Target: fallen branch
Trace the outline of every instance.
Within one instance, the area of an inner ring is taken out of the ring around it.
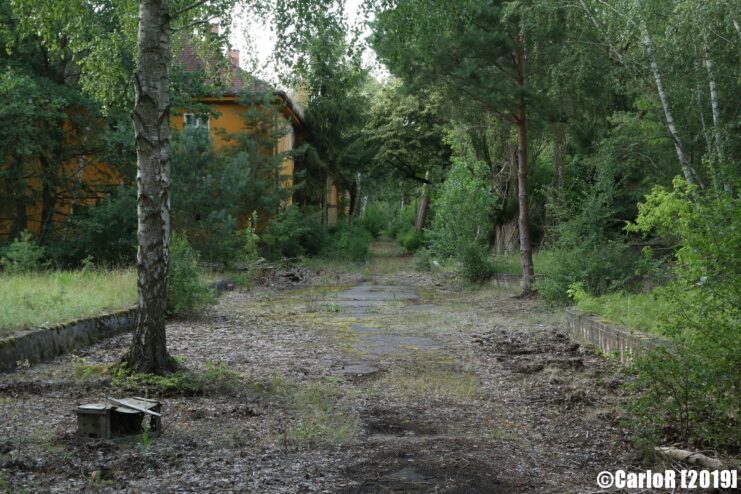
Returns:
[[[723,468],[723,462],[717,459],[709,457],[697,452],[670,447],[656,447],[655,450],[660,454],[673,460],[692,465],[698,465],[708,469],[719,470]]]

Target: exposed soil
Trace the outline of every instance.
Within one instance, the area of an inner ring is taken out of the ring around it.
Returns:
[[[216,363],[234,379],[227,388],[196,397],[176,392],[158,395],[148,388],[127,392],[111,384],[112,376],[100,372],[124,352],[129,335],[108,339],[72,356],[0,376],[0,492],[115,492],[144,493],[197,492],[304,493],[601,493],[594,480],[600,470],[641,469],[622,421],[624,400],[621,373],[616,364],[580,347],[565,336],[561,318],[540,308],[536,299],[517,299],[502,289],[457,290],[443,275],[414,273],[408,259],[391,256],[389,245],[361,275],[356,272],[314,274],[307,287],[292,289],[264,288],[224,293],[212,314],[203,320],[171,322],[168,327],[168,347],[191,371],[212,372]],[[140,393],[162,400],[164,433],[148,442],[140,436],[103,440],[78,439],[74,411],[76,405]]]

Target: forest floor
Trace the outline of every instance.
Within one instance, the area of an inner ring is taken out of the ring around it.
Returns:
[[[601,492],[594,479],[601,470],[640,469],[627,431],[621,425],[624,399],[618,366],[567,339],[560,316],[540,308],[538,300],[513,298],[512,293],[491,287],[474,290],[459,288],[442,274],[417,273],[392,244],[379,243],[372,263],[361,271],[348,265],[346,272],[321,272],[306,286],[286,290],[257,289],[224,293],[208,318],[168,323],[168,347],[190,371],[205,373],[225,385],[200,397],[173,392],[162,395],[164,432],[149,440],[138,435],[110,440],[78,439],[74,411],[77,404],[150,393],[147,389],[126,392],[115,386],[110,374],[97,372],[121,356],[131,336],[113,337],[76,354],[0,376],[0,492],[67,493],[79,492],[180,493],[236,492],[243,493],[582,493]]]

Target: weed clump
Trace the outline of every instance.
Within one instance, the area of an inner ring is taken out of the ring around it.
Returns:
[[[121,364],[113,371],[112,386],[128,391],[137,392],[145,390],[151,394],[157,394],[169,396],[198,396],[221,395],[236,395],[242,387],[240,375],[230,370],[224,362],[217,363],[207,362],[205,372],[197,372],[182,370],[166,375],[145,374],[133,373],[125,364]]]

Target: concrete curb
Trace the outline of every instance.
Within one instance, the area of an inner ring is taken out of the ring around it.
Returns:
[[[35,363],[50,359],[75,349],[89,345],[99,340],[124,332],[132,331],[136,323],[137,307],[129,307],[124,309],[103,314],[90,318],[70,321],[54,325],[47,328],[34,328],[0,339],[0,372],[6,372],[15,370],[19,362],[27,361]]]
[[[659,347],[665,347],[670,344],[669,340],[656,336],[605,322],[594,316],[584,314],[575,307],[565,309],[568,330],[571,337],[581,342],[594,345],[604,353],[612,353],[619,356],[621,363],[628,363],[634,355],[639,355]]]
[[[0,372],[7,372],[15,370],[20,362],[28,361],[32,363],[41,362],[69,352],[74,349],[88,346],[95,342],[120,333],[133,331],[136,324],[137,306],[132,306],[127,308],[98,315],[90,318],[75,320],[57,324],[47,328],[31,328],[5,338],[0,338]],[[235,288],[234,283],[229,280],[222,280],[209,285],[218,296]]]

